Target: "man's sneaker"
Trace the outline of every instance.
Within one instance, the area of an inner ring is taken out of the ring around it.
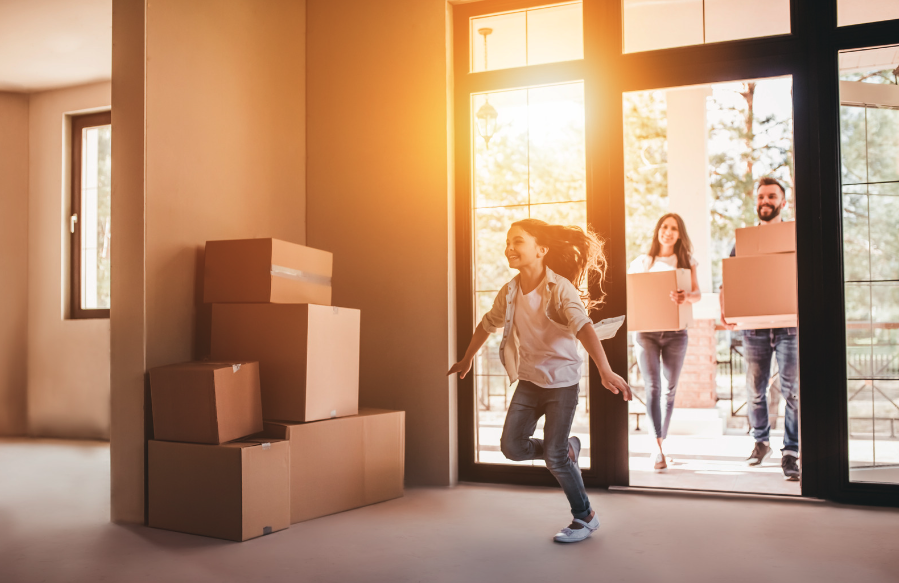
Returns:
[[[798,457],[793,452],[788,450],[783,452],[782,463],[782,469],[786,480],[793,481],[799,481],[801,473],[798,464]]]
[[[574,519],[572,523],[567,527],[562,529],[553,536],[553,541],[563,543],[570,543],[579,542],[588,538],[599,528],[600,523],[595,513],[593,519],[589,522],[579,519]]]
[[[569,457],[573,462],[578,467],[578,462],[579,454],[581,450],[581,443],[578,437],[573,436],[568,439],[569,447]]]
[[[764,442],[756,442],[753,451],[747,460],[748,466],[757,466],[762,464],[772,453],[769,444]]]
[[[653,462],[653,469],[658,471],[667,469],[667,464],[665,456],[660,452],[655,454],[652,458]]]

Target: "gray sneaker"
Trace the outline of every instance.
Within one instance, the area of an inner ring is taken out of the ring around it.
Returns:
[[[748,466],[757,466],[762,464],[772,453],[770,445],[764,442],[756,442],[753,451],[747,460]]]
[[[782,469],[786,480],[791,481],[798,481],[800,478],[801,472],[797,462],[799,461],[797,456],[784,453],[782,460]]]

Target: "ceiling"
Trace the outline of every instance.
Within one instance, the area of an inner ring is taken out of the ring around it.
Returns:
[[[0,0],[0,91],[32,92],[111,79],[112,17],[112,0]]]

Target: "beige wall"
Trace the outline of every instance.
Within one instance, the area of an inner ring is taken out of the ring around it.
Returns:
[[[201,304],[200,272],[204,242],[211,239],[270,237],[305,243],[305,2],[293,0],[113,0],[113,241],[127,240],[113,255],[113,352],[112,517],[119,522],[140,522],[143,515],[143,459],[144,371],[151,367],[201,357],[208,348],[209,310]]]
[[[28,232],[28,142],[29,104],[28,95],[0,92],[0,275],[0,378],[0,436],[24,435],[26,431],[27,350]]]
[[[445,485],[455,481],[455,392],[446,375],[452,353],[449,291],[451,283],[448,174],[447,9],[444,0],[341,1],[308,0],[307,54],[308,174],[307,189],[308,245],[334,252],[333,297],[335,304],[362,309],[361,376],[361,404],[407,410],[407,483]]]
[[[65,307],[68,301],[68,224],[70,188],[66,160],[67,146],[66,115],[110,106],[110,86],[108,82],[32,94],[30,102],[28,256],[28,434],[35,436],[82,438],[107,438],[109,434],[109,401],[110,389],[109,366],[109,319],[75,320],[65,318]]]

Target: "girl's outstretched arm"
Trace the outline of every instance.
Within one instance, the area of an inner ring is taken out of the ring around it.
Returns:
[[[463,358],[452,366],[448,372],[447,376],[457,372],[460,373],[460,378],[464,378],[471,368],[473,359],[489,337],[490,334],[479,324],[476,328],[465,354]]]
[[[597,336],[595,330],[591,324],[583,325],[577,334],[577,338],[581,342],[596,364],[601,377],[603,386],[615,394],[621,393],[625,401],[630,401],[632,398],[631,390],[627,382],[620,376],[612,371],[600,341]]]

